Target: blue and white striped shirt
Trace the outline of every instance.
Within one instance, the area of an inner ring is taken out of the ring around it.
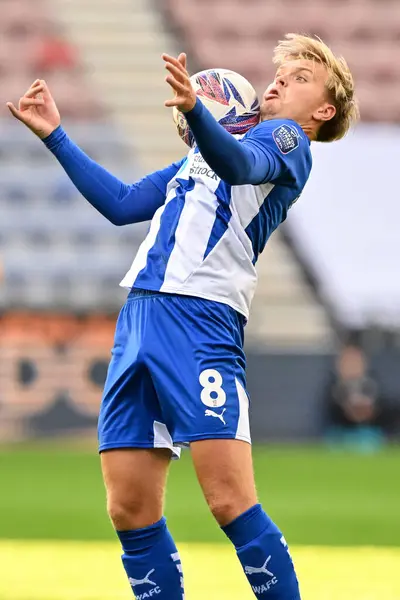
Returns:
[[[120,284],[129,289],[133,287],[164,292],[196,296],[228,304],[247,318],[257,282],[255,264],[270,235],[286,217],[288,210],[300,195],[311,170],[311,155],[309,141],[302,129],[292,120],[270,120],[259,124],[242,138],[241,142],[251,142],[254,147],[272,157],[273,169],[265,181],[257,185],[231,185],[222,180],[204,160],[198,148],[192,149],[184,160],[174,166],[166,190],[166,201],[155,211],[148,235],[142,244],[130,269]]]

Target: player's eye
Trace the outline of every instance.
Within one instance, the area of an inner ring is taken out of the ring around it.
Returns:
[[[307,79],[303,76],[298,75],[296,78],[297,81],[306,82],[307,82]]]

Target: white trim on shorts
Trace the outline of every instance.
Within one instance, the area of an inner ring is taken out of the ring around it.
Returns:
[[[239,406],[239,414],[238,425],[235,437],[237,439],[251,443],[250,427],[249,420],[249,399],[247,394],[244,388],[240,382],[236,377],[235,379],[237,392],[238,396]]]
[[[158,421],[154,421],[153,425],[154,439],[154,448],[165,448],[171,450],[173,455],[172,459],[179,459],[181,454],[181,449],[173,444],[173,441],[171,436],[166,425]]]

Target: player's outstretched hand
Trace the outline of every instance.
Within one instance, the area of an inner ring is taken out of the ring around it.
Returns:
[[[169,83],[175,94],[174,98],[165,102],[165,107],[176,107],[182,112],[188,112],[194,108],[197,98],[196,93],[191,83],[189,74],[186,67],[186,54],[181,53],[177,59],[164,53],[162,57],[165,62],[165,68],[169,71],[169,75],[166,76],[166,82]]]
[[[36,80],[24,95],[19,101],[19,106],[17,109],[11,102],[7,102],[7,106],[14,117],[23,123],[36,134],[39,138],[43,139],[47,137],[59,126],[61,121],[58,109],[45,81],[43,80]]]

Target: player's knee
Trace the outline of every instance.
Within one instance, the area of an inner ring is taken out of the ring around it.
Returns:
[[[126,499],[113,498],[109,498],[107,505],[108,514],[116,530],[123,530],[135,528],[135,524],[140,517],[141,509],[140,503],[131,501],[127,503]]]
[[[108,514],[116,530],[120,531],[143,528],[148,526],[158,521],[161,517],[162,509],[151,502],[139,497],[130,499],[114,497],[109,497],[107,505]]]
[[[221,527],[231,522],[241,514],[248,508],[249,508],[242,498],[237,498],[228,490],[219,494],[214,494],[207,498],[208,505],[214,517]]]

